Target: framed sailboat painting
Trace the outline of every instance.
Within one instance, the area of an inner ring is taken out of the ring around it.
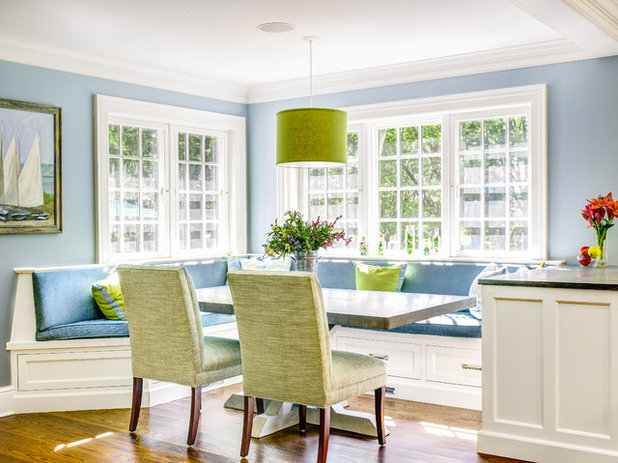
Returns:
[[[0,234],[49,233],[58,233],[62,232],[61,199],[61,108],[47,105],[4,99],[0,99]]]

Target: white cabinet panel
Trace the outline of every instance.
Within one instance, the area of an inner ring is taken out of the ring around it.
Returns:
[[[130,351],[83,351],[77,352],[22,354],[18,355],[19,382],[18,387],[20,391],[52,390],[78,388],[116,386],[129,386],[132,382]]]
[[[611,409],[610,394],[610,342],[609,305],[564,303],[558,301],[556,314],[557,320],[557,390],[558,396],[557,423],[560,431],[569,431],[575,433],[589,433],[610,436],[610,413]]]
[[[338,337],[338,346],[340,350],[348,351],[365,354],[384,360],[387,365],[387,374],[390,376],[417,379],[421,379],[421,371],[420,362],[421,348],[419,344],[410,344],[406,343],[348,337]]]
[[[614,463],[618,461],[618,316],[618,289],[608,284],[618,280],[609,278],[617,270],[607,269],[554,269],[557,285],[566,282],[565,287],[483,285],[483,408],[482,429],[478,436],[477,449],[480,453],[497,454],[522,460],[549,463]],[[577,285],[590,280],[599,282],[611,289],[570,288],[570,274]]]
[[[541,353],[542,349],[542,302],[537,300],[495,299],[494,361],[495,395],[497,400],[496,419],[528,426],[540,427],[543,423],[542,409],[543,401],[543,369]]]
[[[481,351],[472,349],[464,349],[427,345],[427,380],[432,381],[446,383],[480,387],[482,379],[481,366]]]

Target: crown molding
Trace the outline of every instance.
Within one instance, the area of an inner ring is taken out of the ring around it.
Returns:
[[[179,72],[159,67],[143,65],[130,62],[52,47],[36,42],[31,42],[0,35],[0,60],[35,66],[145,86],[199,96],[240,103],[257,103],[308,96],[308,84],[306,78],[297,79],[247,86]],[[372,88],[430,80],[566,62],[594,58],[592,54],[565,40],[552,41],[392,65],[314,76],[314,95]]]
[[[602,30],[611,36],[614,40],[618,41],[618,3],[614,0],[562,0],[562,1]]]
[[[613,9],[615,17],[616,7],[610,6],[610,2],[615,2],[615,0],[571,0],[571,2],[563,0],[506,0],[526,14],[536,19],[558,33],[563,39],[586,51],[596,58],[618,55],[618,42],[595,23],[605,16],[603,12],[592,8],[596,5],[608,12]],[[575,4],[582,10],[576,9]],[[587,14],[582,13],[584,10]]]
[[[143,65],[131,62],[53,47],[37,42],[26,41],[7,36],[0,35],[0,60],[41,67],[56,70],[128,83],[199,96],[240,103],[247,103],[247,86],[199,76],[183,73],[153,66]]]
[[[341,92],[461,76],[567,62],[593,58],[594,56],[564,39],[538,43],[419,61],[323,75],[313,77],[313,95]],[[248,103],[257,103],[308,96],[308,86],[307,79],[294,79],[285,81],[249,86]]]

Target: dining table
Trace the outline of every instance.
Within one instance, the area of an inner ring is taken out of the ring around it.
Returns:
[[[476,305],[476,298],[468,296],[416,293],[374,291],[332,288],[322,288],[323,299],[329,325],[342,325],[361,328],[367,328],[388,330],[441,315],[456,312]],[[214,287],[196,289],[199,305],[201,311],[228,314],[234,313],[229,286],[218,286]]]
[[[375,291],[333,288],[322,288],[325,309],[329,326],[342,325],[352,327],[387,330],[476,306],[476,297],[454,295]],[[265,406],[263,412],[255,415],[251,437],[260,438],[294,425],[298,423],[298,410],[296,405],[288,403],[264,399]],[[374,415],[346,409],[348,403],[340,403],[331,406],[331,427],[342,430],[367,436],[377,437]],[[196,289],[200,311],[226,314],[234,314],[232,297],[228,285]],[[242,393],[235,393],[226,402],[224,407],[242,410],[244,405]],[[307,422],[319,425],[319,410],[307,407]]]

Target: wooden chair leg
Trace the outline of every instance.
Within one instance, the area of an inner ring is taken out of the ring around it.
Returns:
[[[304,405],[298,404],[299,416],[299,427],[301,432],[305,432],[306,430],[306,413],[307,409],[306,405]]]
[[[385,386],[384,386],[375,390],[375,416],[378,439],[379,444],[383,447],[386,443],[385,438],[384,415]]]
[[[202,397],[202,386],[198,387],[192,387],[191,402],[191,408],[189,428],[187,440],[187,445],[193,445],[196,439],[197,432],[200,418],[201,411]]]
[[[264,403],[264,399],[260,398],[256,398],[255,401],[256,402],[257,414],[259,415],[264,413],[265,409]]]
[[[134,377],[133,380],[132,407],[129,427],[129,431],[133,432],[136,430],[141,408],[143,385],[143,378]]]
[[[241,449],[240,456],[245,457],[248,455],[251,439],[254,411],[255,401],[255,397],[245,396],[244,397],[243,427],[242,436]]]
[[[330,428],[330,407],[326,407],[328,408],[320,409],[320,417],[319,440],[318,458],[317,461],[319,463],[324,463],[326,462],[328,447]]]

